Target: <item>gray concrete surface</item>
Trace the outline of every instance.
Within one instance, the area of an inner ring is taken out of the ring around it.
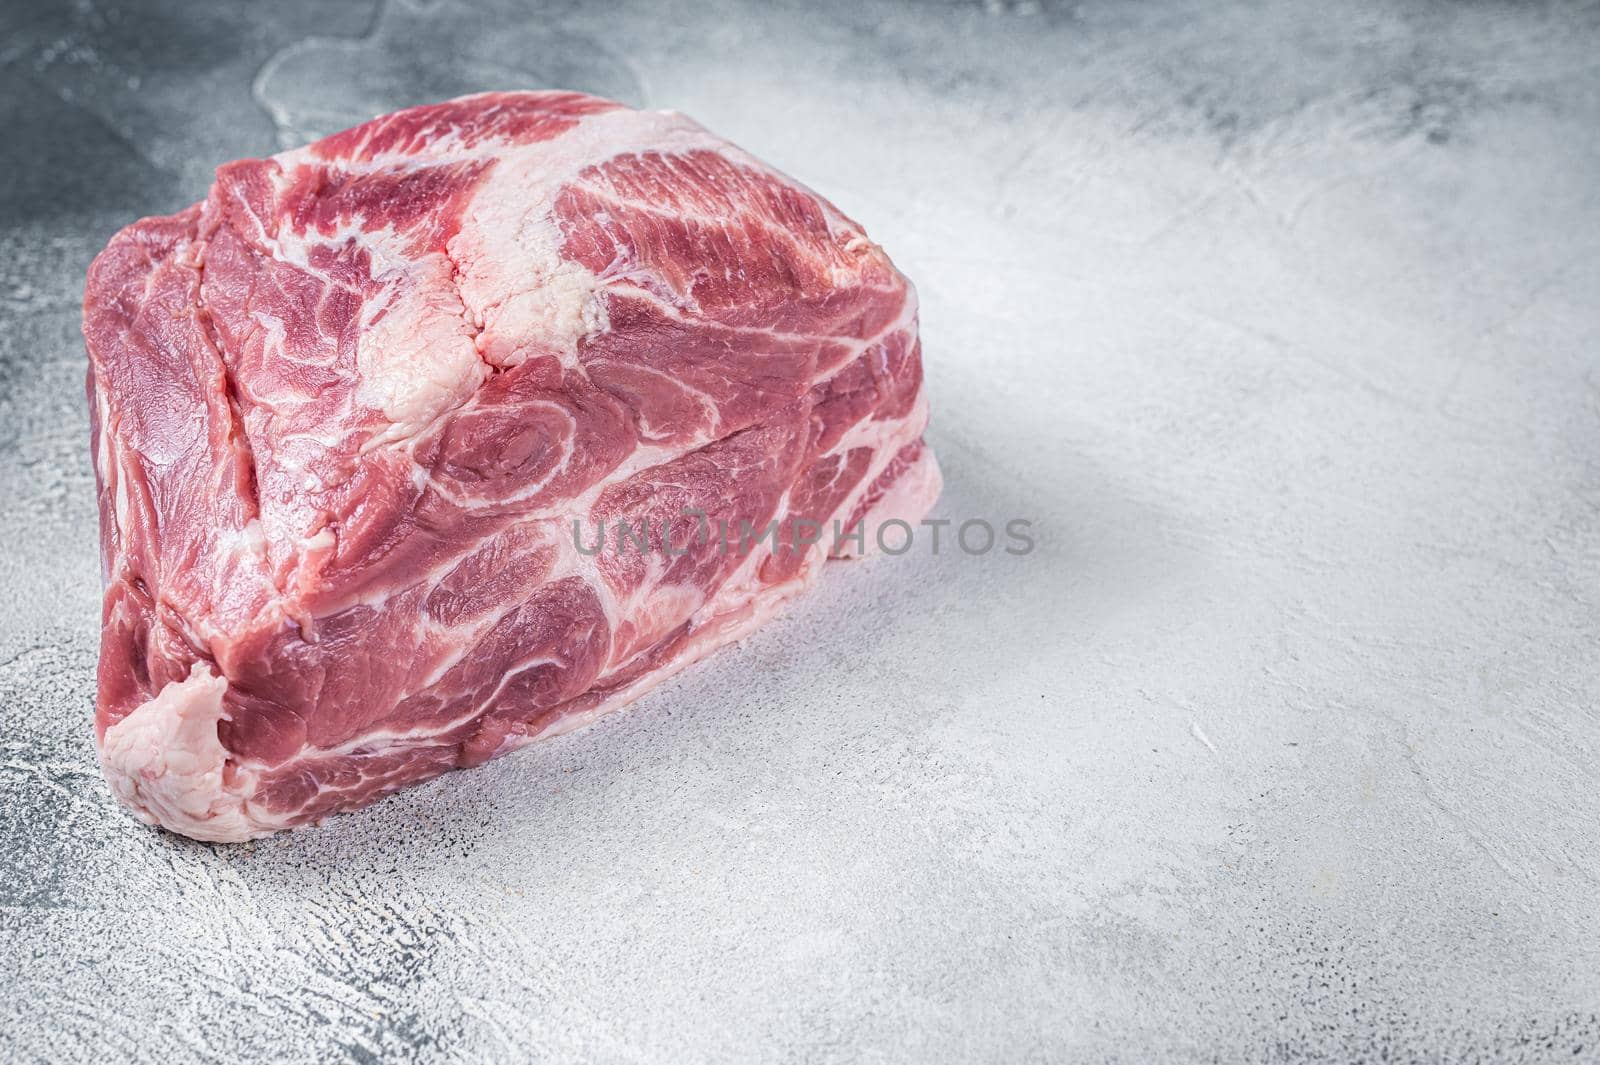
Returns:
[[[1600,7],[1587,5],[1338,0],[1321,5],[1134,3],[551,5],[10,3],[0,7],[0,559],[0,1058],[9,1061],[412,1061],[825,1062],[1572,1060],[1600,1055],[1600,670]],[[919,284],[945,517],[1031,518],[1041,546],[1026,558],[925,553],[838,567],[788,619],[595,728],[311,829],[239,849],[203,846],[142,829],[112,804],[89,742],[99,587],[77,309],[85,264],[118,225],[198,199],[216,163],[293,144],[390,107],[491,87],[570,86],[688,112],[827,194],[865,225]]]

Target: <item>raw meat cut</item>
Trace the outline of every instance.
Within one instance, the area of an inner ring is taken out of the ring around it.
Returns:
[[[91,266],[83,309],[106,587],[95,729],[111,789],[144,820],[201,840],[238,841],[311,821],[590,721],[761,624],[814,579],[826,559],[872,544],[834,532],[922,516],[939,493],[939,473],[921,437],[926,421],[913,290],[880,249],[832,205],[677,113],[640,111],[576,93],[491,93],[400,111],[294,151],[222,166],[204,203],[124,228]],[[810,521],[828,531],[815,548],[791,530]],[[634,543],[610,535],[627,522]]]

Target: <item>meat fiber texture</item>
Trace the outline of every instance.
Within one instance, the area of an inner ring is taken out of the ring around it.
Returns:
[[[862,546],[833,534],[923,516],[939,492],[939,472],[927,447],[914,291],[877,245],[828,202],[684,117],[567,93],[491,93],[397,112],[291,152],[222,166],[204,203],[121,230],[91,266],[83,305],[105,586],[96,722],[99,755],[114,794],[143,820],[201,840],[240,841],[309,822],[593,720],[711,651],[749,633],[815,580],[826,559]],[[619,551],[610,531],[622,520],[636,536]]]

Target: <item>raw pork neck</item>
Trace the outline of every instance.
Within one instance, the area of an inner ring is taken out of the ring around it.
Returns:
[[[101,761],[116,796],[144,820],[201,840],[242,841],[363,805],[405,786],[588,722],[767,620],[833,557],[872,543],[871,526],[920,519],[939,493],[939,473],[927,448],[914,291],[877,245],[831,204],[684,117],[568,93],[494,93],[400,111],[294,151],[222,166],[204,203],[123,229],[90,268],[84,310],[105,587],[96,725]]]

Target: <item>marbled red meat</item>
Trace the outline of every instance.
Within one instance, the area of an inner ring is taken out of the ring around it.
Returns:
[[[106,586],[96,725],[102,762],[116,795],[145,820],[203,840],[244,840],[362,805],[404,786],[587,722],[761,623],[817,576],[836,530],[876,518],[919,519],[938,493],[938,471],[926,447],[914,292],[879,248],[829,203],[683,117],[565,93],[500,93],[397,112],[291,152],[222,166],[205,201],[171,217],[140,220],[118,234],[91,267],[83,308]],[[620,521],[644,530],[644,549],[590,551],[585,544]],[[813,548],[786,533],[798,520],[829,530]],[[746,540],[727,530],[761,530],[776,519],[780,536]]]

